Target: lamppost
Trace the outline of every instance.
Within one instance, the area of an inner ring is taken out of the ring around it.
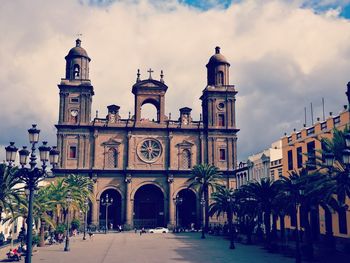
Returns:
[[[70,252],[69,240],[70,242],[69,237],[69,211],[70,205],[73,200],[71,194],[71,192],[72,191],[68,190],[66,198],[67,208],[67,215],[66,213],[67,220],[67,224],[66,237],[64,251],[68,252],[69,250]]]
[[[113,198],[110,198],[110,200],[107,193],[104,200],[102,197],[101,201],[101,205],[104,206],[105,206],[105,213],[106,217],[105,224],[105,234],[107,234],[108,226],[108,208],[113,202]]]
[[[88,207],[89,203],[87,198],[84,203],[85,207],[84,222],[84,227],[83,240],[86,240],[86,236],[87,224],[87,217]]]
[[[33,213],[33,206],[34,192],[37,188],[38,182],[47,176],[46,168],[48,160],[54,168],[58,163],[59,156],[59,152],[54,146],[52,149],[48,146],[46,141],[43,142],[43,145],[38,148],[39,152],[40,159],[42,163],[41,169],[37,167],[36,145],[39,141],[39,137],[40,131],[36,128],[37,124],[33,124],[31,128],[28,130],[29,140],[31,147],[31,152],[28,151],[25,145],[19,152],[19,162],[21,166],[17,174],[22,181],[26,184],[25,188],[29,190],[28,208],[27,229],[27,234],[26,245],[27,247],[25,259],[25,263],[31,263],[32,249],[32,245]],[[6,153],[6,160],[8,164],[11,168],[16,159],[16,155],[18,148],[16,147],[14,142],[10,142],[9,146],[5,147]],[[29,154],[30,156],[30,163],[29,161],[30,168],[26,167]]]
[[[234,240],[234,236],[233,220],[233,211],[232,207],[236,200],[232,193],[231,192],[228,198],[227,197],[228,207],[228,218],[229,222],[230,240],[230,249],[235,249]]]
[[[206,237],[205,238],[205,233],[204,233],[205,231],[204,222],[203,218],[204,220],[204,212],[203,212],[206,202],[205,198],[203,196],[200,201],[201,207],[201,212],[202,210],[201,216],[202,214],[201,226],[202,230],[201,239],[205,239]]]
[[[174,197],[174,199],[176,210],[175,226],[174,232],[179,232],[178,225],[179,217],[178,219],[179,215],[179,211],[178,213],[179,207],[182,203],[183,202],[183,198],[179,197],[179,195],[177,195],[175,199]]]

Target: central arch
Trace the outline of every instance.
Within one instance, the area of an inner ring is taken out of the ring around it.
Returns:
[[[178,196],[182,199],[182,203],[178,205],[178,225],[183,228],[187,229],[191,229],[193,227],[198,228],[197,208],[196,206],[197,202],[197,198],[195,193],[192,190],[188,189],[181,189],[183,190],[179,191]]]
[[[152,228],[160,226],[165,226],[164,200],[164,195],[161,189],[155,185],[151,184],[147,184],[140,187],[136,192],[134,198],[134,227],[139,228]]]

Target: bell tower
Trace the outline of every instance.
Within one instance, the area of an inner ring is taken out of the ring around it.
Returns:
[[[81,40],[77,38],[75,47],[73,47],[65,58],[66,62],[66,67],[65,78],[61,79],[61,83],[58,86],[60,91],[59,116],[58,124],[78,125],[90,123],[91,118],[91,111],[92,97],[94,94],[93,87],[89,78],[89,64],[91,60],[88,55],[85,49],[81,47]]]
[[[215,47],[215,54],[211,56],[206,66],[207,70],[207,85],[200,98],[202,101],[202,113],[204,126],[208,135],[207,146],[207,159],[208,163],[215,165],[221,169],[232,170],[236,164],[236,133],[239,131],[236,127],[235,105],[237,92],[234,85],[230,85],[229,80],[229,70],[230,64],[220,52],[220,47]]]

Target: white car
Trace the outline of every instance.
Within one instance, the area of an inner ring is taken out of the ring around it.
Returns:
[[[153,229],[151,229],[150,228],[149,233],[167,233],[170,231],[166,228],[162,227],[157,227]]]

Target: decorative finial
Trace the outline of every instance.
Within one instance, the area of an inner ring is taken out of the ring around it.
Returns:
[[[131,112],[129,111],[128,115],[128,119],[132,118],[131,117]]]
[[[138,69],[137,72],[137,77],[136,82],[139,82],[140,80],[140,69]]]
[[[215,47],[215,52],[216,54],[220,54],[220,47],[218,46]]]
[[[163,70],[161,70],[160,78],[160,82],[163,83],[164,83],[164,79],[162,78],[164,77]]]
[[[147,71],[149,74],[149,79],[153,79],[152,78],[151,74],[154,72],[151,68]]]
[[[96,118],[98,118],[98,110],[96,110]]]
[[[80,47],[81,45],[81,41],[78,37],[78,39],[76,39],[76,47]]]
[[[169,120],[171,120],[171,113],[169,113]]]

